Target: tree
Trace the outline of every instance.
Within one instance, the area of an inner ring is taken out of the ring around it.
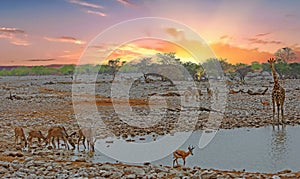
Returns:
[[[300,76],[300,63],[298,63],[294,62],[296,63],[290,63],[289,66],[290,68],[289,72],[291,77],[295,78],[299,78]]]
[[[240,82],[244,84],[245,82],[245,77],[248,73],[252,71],[251,66],[241,63],[239,63],[235,65],[236,72],[238,75],[240,79]]]
[[[275,53],[275,55],[274,53],[275,57],[278,61],[279,62],[287,63],[291,61],[296,59],[297,57],[296,55],[291,48],[287,47],[283,47],[285,48],[278,49]]]
[[[181,62],[179,58],[176,58],[175,53],[176,52],[171,52],[167,53],[162,53],[164,54],[158,53],[157,56],[160,60],[158,61],[162,64],[167,65],[177,65],[181,64]]]
[[[60,72],[64,75],[70,75],[74,73],[75,67],[74,65],[64,65],[64,66],[60,68]]]
[[[219,59],[218,59],[221,66],[224,72],[224,73],[233,72],[234,70],[234,65],[233,65],[228,62],[227,63],[227,59],[223,59],[221,58]]]
[[[137,67],[138,67],[140,72],[144,74],[148,72],[146,71],[148,71],[151,64],[151,62],[152,58],[150,57],[144,57],[144,59],[143,57],[139,63],[137,63]]]
[[[183,62],[183,67],[189,72],[190,76],[194,77],[192,78],[196,80],[200,80],[200,79],[204,72],[204,68],[200,65],[189,61],[184,63]]]
[[[254,72],[255,71],[261,70],[262,67],[260,63],[256,61],[255,61],[251,63],[251,68]]]
[[[290,69],[288,64],[280,61],[276,63],[275,62],[274,66],[276,70],[276,71],[279,75],[281,80],[283,77],[283,76],[288,74]]]
[[[113,75],[113,77],[114,79],[117,72],[126,62],[127,61],[122,61],[121,63],[120,58],[115,58],[117,59],[112,59],[108,61],[108,66],[110,67],[110,71]]]
[[[263,63],[262,62],[261,67],[263,71],[271,72],[270,64],[268,63]]]

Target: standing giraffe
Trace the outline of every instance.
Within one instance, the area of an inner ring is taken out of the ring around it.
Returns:
[[[275,101],[277,106],[278,120],[278,124],[280,123],[279,120],[279,110],[281,110],[282,121],[284,124],[284,119],[283,114],[284,116],[283,110],[285,98],[285,92],[284,88],[280,86],[276,73],[274,66],[274,64],[276,60],[274,58],[270,58],[268,61],[269,64],[272,71],[274,82],[274,86],[272,92],[272,96],[273,114],[273,119],[274,121],[275,107]]]

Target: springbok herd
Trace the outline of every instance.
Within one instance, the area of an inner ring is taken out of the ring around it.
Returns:
[[[14,128],[15,138],[15,142],[17,145],[20,140],[21,145],[24,145],[24,147],[28,146],[29,148],[32,144],[32,139],[37,139],[39,144],[41,144],[42,140],[46,145],[47,146],[52,144],[53,148],[56,148],[55,142],[55,138],[57,141],[58,147],[59,149],[60,144],[60,140],[64,140],[65,149],[66,147],[69,151],[69,143],[72,147],[72,151],[73,150],[75,149],[75,145],[74,136],[77,135],[78,137],[77,144],[77,148],[79,151],[79,144],[81,140],[85,150],[86,148],[85,142],[87,142],[87,146],[88,150],[94,152],[94,149],[95,139],[93,139],[92,132],[91,128],[82,128],[80,129],[76,132],[74,132],[70,135],[69,136],[64,126],[56,126],[50,128],[46,137],[44,136],[43,135],[41,131],[37,130],[31,130],[28,132],[28,136],[26,139],[24,131],[22,127],[16,127]]]
[[[93,140],[92,132],[91,128],[82,128],[77,131],[69,135],[67,133],[65,127],[61,126],[56,126],[50,128],[46,137],[44,137],[41,131],[37,130],[32,130],[28,132],[28,136],[26,139],[24,131],[22,127],[16,127],[14,128],[15,138],[15,142],[17,145],[20,140],[21,145],[30,147],[32,145],[32,141],[34,138],[37,139],[39,144],[41,144],[42,140],[45,142],[46,146],[51,143],[54,149],[55,147],[56,149],[55,140],[56,139],[57,139],[58,149],[60,145],[60,139],[64,141],[65,146],[69,151],[69,143],[72,147],[72,150],[76,149],[75,148],[74,136],[78,134],[77,147],[78,152],[79,150],[79,144],[81,140],[85,150],[86,148],[85,142],[87,142],[87,149],[94,153],[94,149],[95,139]],[[183,161],[183,165],[185,165],[185,160],[189,155],[193,155],[193,151],[194,147],[189,146],[187,152],[182,150],[177,150],[173,152],[173,156],[174,158],[173,163],[173,167],[176,162],[178,166],[178,160],[180,157]]]

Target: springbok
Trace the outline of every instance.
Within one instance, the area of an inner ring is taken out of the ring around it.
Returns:
[[[56,148],[54,140],[55,138],[57,139],[58,147],[59,149],[60,144],[59,139],[62,139],[64,141],[65,147],[66,148],[69,150],[69,148],[68,141],[71,144],[72,148],[72,150],[75,149],[75,143],[73,141],[71,136],[77,134],[75,133],[71,134],[73,135],[68,136],[68,135],[65,128],[62,126],[55,126],[57,127],[53,127],[48,130],[48,134],[46,138],[46,144],[47,146],[49,142],[50,144],[50,139],[54,148]]]
[[[194,147],[192,146],[191,148],[189,145],[188,150],[187,152],[182,150],[177,150],[173,152],[173,156],[175,159],[173,161],[173,168],[176,161],[177,164],[178,166],[178,162],[177,160],[180,158],[184,159],[183,160],[183,164],[185,167],[185,162],[186,156],[187,158],[190,154],[193,155],[193,151]]]
[[[35,138],[37,138],[40,145],[41,143],[41,139],[43,139],[43,141],[46,141],[46,137],[44,137],[41,131],[32,130],[28,133],[27,142],[28,140],[28,145],[29,147],[32,143],[32,139]]]
[[[266,100],[263,101],[261,98],[260,101],[264,108],[266,107],[269,108],[270,104],[270,102]]]
[[[193,99],[195,97],[197,101],[198,99],[198,97],[203,95],[200,89],[193,89],[189,86],[185,91],[184,93],[185,101],[188,101],[188,98],[191,97]]]
[[[23,140],[25,144],[24,147],[28,146],[27,145],[27,142],[25,136],[24,131],[22,127],[16,127],[14,128],[15,138],[15,142],[17,145],[19,137],[20,138],[20,142],[22,146],[22,142]]]
[[[211,89],[207,87],[207,93],[209,97],[212,96],[213,93]]]
[[[77,151],[78,150],[79,152],[79,143],[82,138],[83,147],[84,145],[84,150],[86,149],[85,140],[87,141],[88,149],[88,150],[92,150],[90,151],[94,152],[94,145],[96,140],[94,139],[93,141],[93,137],[92,128],[80,128],[78,132]]]

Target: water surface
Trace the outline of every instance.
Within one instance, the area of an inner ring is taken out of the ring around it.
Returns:
[[[186,166],[190,167],[197,166],[204,168],[210,168],[226,170],[241,170],[263,172],[277,172],[287,169],[295,171],[300,171],[300,126],[287,126],[284,128],[273,128],[271,125],[266,127],[258,128],[240,128],[227,130],[223,129],[220,129],[213,140],[205,148],[201,149],[197,148],[202,131],[195,131],[189,138],[180,148],[186,150],[189,145],[195,146],[194,155],[190,156],[186,159]],[[116,162],[116,160],[98,153],[91,160],[95,162]],[[156,161],[151,162],[152,164],[163,165],[172,165],[173,157],[171,154],[166,157]],[[154,140],[160,140],[160,137],[150,135],[145,137],[145,140],[139,140],[140,136],[135,137],[135,142],[148,142]],[[177,133],[174,137],[179,138],[184,133]],[[106,143],[108,148],[113,146],[113,143]],[[182,160],[180,158],[178,163],[182,164]],[[132,152],[132,157],[135,157],[133,150]],[[127,150],[124,147],[121,152]],[[108,140],[114,140],[113,138]]]

